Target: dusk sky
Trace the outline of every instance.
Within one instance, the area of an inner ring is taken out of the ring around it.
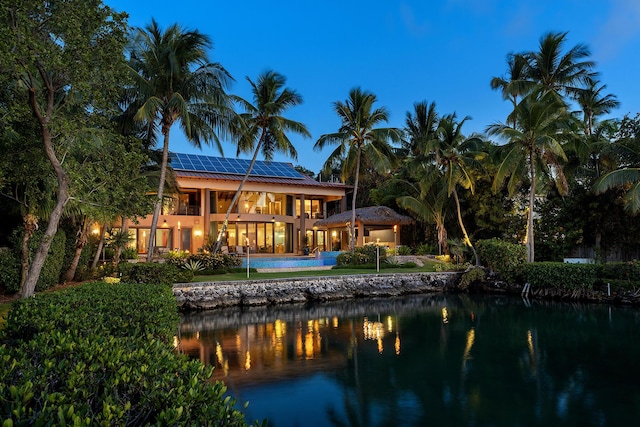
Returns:
[[[463,128],[463,133],[483,132],[487,125],[504,121],[511,107],[489,84],[491,78],[505,74],[507,53],[535,50],[542,35],[548,32],[569,32],[566,50],[579,43],[585,43],[591,50],[601,82],[607,85],[607,93],[615,94],[622,105],[610,117],[640,113],[640,1],[636,0],[460,0],[428,1],[407,0],[337,1],[227,1],[105,0],[109,6],[128,13],[130,26],[146,26],[153,16],[163,29],[173,23],[208,34],[215,43],[210,58],[222,64],[236,80],[230,91],[250,101],[251,96],[245,76],[255,80],[259,73],[271,69],[285,75],[288,86],[302,94],[305,103],[288,111],[287,117],[306,123],[313,138],[290,137],[298,152],[298,161],[279,155],[274,160],[288,161],[318,172],[331,150],[314,151],[312,146],[320,135],[337,131],[341,123],[332,108],[332,102],[345,100],[350,89],[358,86],[377,95],[378,105],[386,107],[391,114],[388,126],[403,127],[406,113],[420,100],[435,101],[439,114],[457,113],[458,117],[471,116]],[[205,146],[201,152],[190,145],[178,127],[173,126],[170,151],[220,156],[216,148]],[[234,145],[224,144],[224,156],[235,157]]]

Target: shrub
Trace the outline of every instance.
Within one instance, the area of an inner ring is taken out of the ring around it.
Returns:
[[[408,246],[403,245],[397,247],[397,254],[403,256],[411,255],[412,252],[410,247]]]
[[[433,254],[437,252],[435,245],[426,243],[423,243],[416,247],[416,254],[420,255],[424,255]]]
[[[54,236],[49,249],[48,254],[44,262],[35,290],[38,291],[43,291],[59,283],[60,276],[64,260],[66,239],[65,234],[61,229]],[[32,257],[37,250],[44,235],[43,230],[37,230],[29,241],[29,250]]]
[[[216,425],[246,426],[242,413],[234,409],[235,401],[224,396],[226,389],[223,383],[210,383],[212,369],[175,352],[173,345],[174,334],[179,322],[175,301],[171,289],[150,285],[91,283],[81,287],[53,293],[40,294],[33,298],[17,302],[13,307],[1,336],[0,357],[0,417],[6,425],[48,425],[52,423],[63,425]]]
[[[338,266],[355,265],[372,264],[375,266],[377,259],[377,250],[375,245],[367,245],[365,246],[356,248],[353,253],[349,252],[339,254],[336,261]],[[381,246],[379,248],[380,263],[383,263],[386,258],[386,248]]]
[[[174,265],[167,263],[122,263],[117,267],[123,282],[131,283],[150,284],[157,284],[170,286],[174,283],[181,281],[183,277],[179,268]],[[187,273],[186,270],[181,270]]]
[[[517,273],[521,281],[530,283],[531,287],[546,288],[586,289],[592,289],[595,282],[599,266],[591,264],[576,264],[553,262],[541,262],[539,263],[526,263],[517,267]]]
[[[485,272],[483,268],[477,267],[473,267],[464,273],[461,278],[460,282],[458,286],[461,289],[466,290],[472,283],[483,280],[485,276]]]
[[[476,246],[476,250],[482,263],[492,271],[502,274],[508,280],[513,280],[513,272],[518,266],[526,262],[526,246],[508,242],[495,238],[492,239],[482,240],[477,241]]]
[[[0,248],[0,288],[4,288],[5,293],[12,294],[18,292],[20,284],[20,260],[16,257],[12,251],[7,248]]]

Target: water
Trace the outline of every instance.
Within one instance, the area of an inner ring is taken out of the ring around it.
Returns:
[[[600,426],[636,426],[640,417],[640,310],[629,308],[536,302],[526,303],[518,299],[459,296],[419,296],[394,299],[345,301],[313,306],[287,306],[245,309],[235,308],[186,315],[182,321],[180,346],[186,353],[216,367],[213,374],[228,385],[230,393],[242,403],[250,401],[246,413],[249,420],[268,418],[270,426]]]
[[[335,251],[325,251],[316,256],[294,256],[270,257],[250,256],[249,262],[251,267],[258,269],[296,268],[311,267],[334,266],[337,262],[337,256],[343,252]],[[243,256],[240,268],[247,268],[247,258]]]

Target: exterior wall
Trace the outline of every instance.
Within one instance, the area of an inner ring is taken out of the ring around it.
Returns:
[[[280,194],[290,196],[294,205],[290,216],[283,205],[280,214],[247,212],[241,198],[234,208],[229,218],[229,224],[273,224],[273,228],[285,226],[291,243],[283,252],[273,242],[271,252],[267,245],[259,246],[257,241],[249,241],[255,252],[299,254],[304,252],[305,235],[311,236],[309,246],[322,242],[322,250],[330,250],[326,231],[314,228],[315,222],[319,219],[302,214],[305,200],[323,198],[321,217],[326,215],[326,201],[339,201],[344,198],[345,188],[338,186],[331,187],[306,185],[300,186],[264,183],[246,182],[242,192]],[[175,249],[194,251],[202,247],[207,241],[209,235],[217,238],[217,232],[214,228],[216,224],[221,225],[226,217],[226,207],[223,212],[211,213],[211,192],[236,192],[240,181],[215,180],[198,178],[179,178],[177,183],[186,191],[195,190],[199,192],[199,206],[184,206],[176,202],[169,213],[163,208],[163,213],[159,218],[156,245],[158,254]],[[140,241],[148,238],[152,219],[152,214],[128,224],[129,228],[136,236],[139,253],[146,253],[147,242]],[[264,229],[268,231],[271,226],[265,225]],[[237,242],[242,236],[234,236]],[[236,245],[232,245],[229,249],[233,251]],[[300,206],[295,200],[301,200]]]

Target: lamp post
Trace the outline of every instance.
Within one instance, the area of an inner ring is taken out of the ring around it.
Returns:
[[[249,240],[248,236],[245,240],[247,249],[246,253],[247,265],[247,278],[249,278],[250,274],[250,253]]]
[[[393,226],[394,240],[394,254],[397,255],[398,255],[397,250],[397,225],[395,225]]]
[[[376,241],[376,271],[379,272],[380,270],[380,261],[379,242],[380,238],[377,238]]]

